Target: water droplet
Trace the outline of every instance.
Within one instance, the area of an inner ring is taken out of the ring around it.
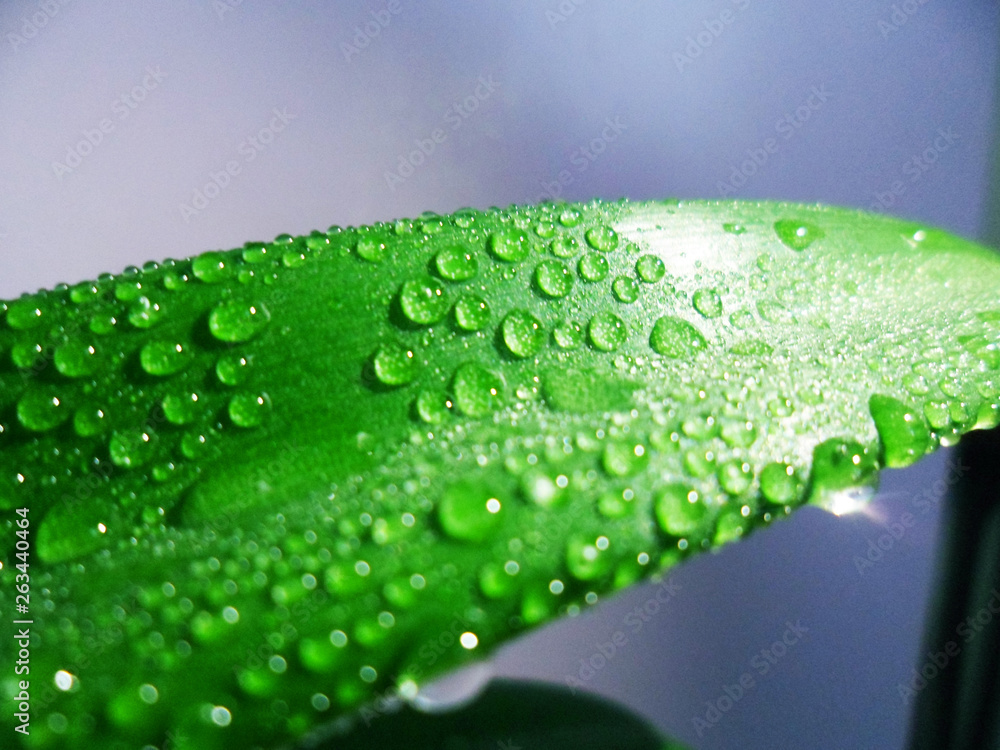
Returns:
[[[573,321],[563,321],[556,326],[553,332],[553,337],[555,342],[561,349],[568,350],[577,348],[583,342],[583,333],[581,325]]]
[[[439,283],[429,277],[409,280],[402,285],[399,295],[400,306],[405,316],[414,323],[421,325],[430,325],[439,321],[444,317],[448,309],[448,303],[444,290]]]
[[[486,326],[490,319],[491,315],[490,309],[486,301],[480,297],[473,295],[467,295],[460,298],[454,307],[455,322],[462,329],[468,331],[477,331]]]
[[[246,357],[235,354],[223,354],[218,360],[215,367],[216,376],[223,385],[233,386],[241,384],[246,378],[249,372],[249,361]]]
[[[186,425],[193,421],[197,416],[201,408],[198,394],[191,392],[185,392],[180,394],[167,394],[162,401],[162,406],[165,418],[171,423],[177,425]]]
[[[540,237],[544,239],[552,238],[556,232],[556,228],[552,222],[545,220],[540,220],[535,226],[535,233]]]
[[[478,271],[478,263],[474,256],[460,244],[442,249],[435,257],[435,264],[437,271],[442,278],[451,281],[463,281],[475,277]]]
[[[580,250],[579,242],[572,236],[565,235],[553,239],[549,246],[550,252],[558,258],[566,259],[574,257]]]
[[[869,454],[868,450],[855,441],[834,438],[824,441],[815,447],[813,457],[812,484],[815,492],[834,491],[857,487],[868,483],[873,480],[878,467],[875,457]]]
[[[204,253],[192,260],[192,271],[196,277],[204,283],[213,284],[221,282],[230,276],[228,256],[224,252],[213,251]]]
[[[545,342],[545,332],[540,323],[536,318],[525,310],[515,309],[504,318],[501,327],[502,338],[510,353],[519,358],[525,358],[535,355]]]
[[[155,433],[139,429],[132,429],[113,433],[109,443],[109,455],[114,464],[123,468],[133,468],[143,465],[153,457],[156,447]]]
[[[612,352],[618,349],[625,341],[627,337],[627,328],[621,318],[607,311],[603,311],[594,315],[589,322],[588,329],[589,340],[594,347],[604,352]]]
[[[438,424],[444,421],[449,414],[450,404],[447,400],[444,395],[430,390],[426,390],[418,394],[415,404],[416,412],[420,419],[429,424]]]
[[[589,581],[597,579],[612,571],[613,559],[609,553],[609,545],[607,537],[595,538],[591,536],[574,535],[567,542],[565,558],[568,571],[577,579],[583,581]]]
[[[685,537],[699,530],[705,518],[706,512],[706,507],[700,500],[698,493],[688,486],[678,483],[673,483],[667,485],[658,495],[655,502],[655,514],[660,527],[667,534],[678,537]]]
[[[730,351],[735,354],[745,356],[767,357],[773,353],[773,348],[763,340],[750,338],[741,340],[736,342],[730,347]]]
[[[117,324],[117,319],[112,315],[104,313],[98,313],[91,318],[88,325],[90,331],[98,335],[106,335],[114,331]]]
[[[229,342],[242,342],[250,340],[260,333],[270,320],[270,313],[264,305],[235,300],[227,300],[217,304],[209,315],[208,323],[211,334],[219,340]]]
[[[54,353],[53,359],[57,370],[65,376],[74,378],[92,375],[97,370],[98,362],[95,348],[86,342],[72,341],[57,348]]]
[[[128,313],[128,320],[134,327],[142,329],[147,329],[153,326],[162,320],[165,316],[165,312],[162,306],[158,303],[151,302],[148,297],[142,296],[131,303]]]
[[[231,420],[237,427],[251,428],[261,425],[272,403],[266,394],[240,393],[232,396],[228,405],[228,413]]]
[[[930,433],[922,416],[897,399],[882,395],[873,395],[869,400],[869,409],[882,442],[884,463],[890,468],[901,468],[913,463],[923,456],[930,446]]]
[[[753,472],[748,462],[737,460],[731,460],[720,465],[717,474],[720,485],[724,491],[733,496],[737,496],[745,492],[753,482]]]
[[[537,266],[535,278],[538,288],[547,296],[553,298],[560,298],[566,296],[572,288],[573,276],[570,270],[560,261],[552,260],[545,260]]]
[[[639,293],[639,283],[633,278],[625,276],[620,276],[612,283],[612,289],[614,294],[619,301],[625,303],[633,303],[638,299]]]
[[[640,280],[647,283],[655,283],[662,279],[666,271],[664,262],[657,256],[651,254],[647,254],[640,257],[635,264],[636,272]]]
[[[746,232],[746,227],[741,224],[737,223],[728,222],[723,224],[723,230],[728,233],[737,235],[742,234]]]
[[[146,343],[140,351],[139,358],[143,370],[152,375],[159,376],[167,376],[178,372],[188,365],[191,360],[191,353],[187,347],[179,343],[157,340]]]
[[[417,372],[417,363],[413,350],[394,343],[380,346],[373,358],[373,368],[376,376],[381,383],[390,386],[399,386],[412,382]]]
[[[782,219],[774,223],[774,229],[782,243],[791,249],[797,251],[802,251],[815,241],[826,235],[818,226],[808,222],[791,219]]]
[[[509,262],[516,262],[524,260],[529,254],[531,246],[528,236],[520,229],[507,229],[490,235],[488,242],[489,251],[498,259]]]
[[[619,238],[617,232],[612,228],[605,225],[600,225],[587,230],[585,234],[585,238],[588,245],[596,250],[603,252],[610,252],[616,249],[619,244]]]
[[[801,483],[793,467],[787,464],[775,462],[767,465],[762,471],[760,477],[761,493],[768,502],[778,505],[789,505],[798,499],[801,491]]]
[[[631,476],[641,471],[648,461],[648,455],[644,446],[633,442],[611,441],[606,444],[602,456],[602,465],[606,473],[611,476],[620,477]]]
[[[21,369],[29,370],[40,369],[44,366],[42,362],[44,352],[44,348],[39,342],[23,339],[14,344],[11,349],[11,359],[15,366]]]
[[[10,303],[7,312],[7,321],[9,326],[17,330],[29,330],[40,324],[43,316],[43,311],[38,305],[35,297],[23,297]]]
[[[784,305],[776,301],[767,299],[758,301],[757,308],[760,315],[764,320],[772,324],[787,325],[794,323],[794,318]]]
[[[715,318],[721,316],[723,312],[722,300],[717,290],[712,288],[698,289],[693,296],[693,306],[700,314],[707,318]]]
[[[51,430],[62,423],[70,416],[70,412],[63,400],[58,393],[49,389],[31,389],[22,396],[17,404],[17,416],[22,425],[29,430],[40,432]]]
[[[581,213],[576,209],[571,207],[567,207],[560,212],[559,219],[560,224],[565,227],[573,227],[578,225],[582,219]]]
[[[500,382],[498,377],[478,364],[470,362],[460,365],[457,369],[453,379],[452,387],[455,404],[462,413],[470,417],[481,417],[491,413],[496,406],[500,389]]]
[[[447,488],[443,494],[437,510],[438,521],[447,535],[460,541],[481,542],[488,538],[503,521],[505,514],[504,505],[490,488],[474,480],[460,480]]]
[[[578,267],[579,274],[583,280],[592,283],[602,281],[608,274],[610,269],[610,265],[605,257],[596,253],[588,253],[583,256],[579,262]]]
[[[77,409],[73,417],[73,424],[75,432],[82,437],[91,437],[100,434],[107,428],[108,424],[106,411],[92,404],[88,404]]]
[[[670,316],[663,316],[656,321],[650,336],[650,346],[658,354],[672,358],[683,358],[691,356],[698,351],[707,349],[707,341],[693,325],[682,319]]]
[[[745,420],[725,420],[722,425],[720,432],[723,439],[730,447],[740,447],[745,448],[750,446],[756,441],[758,433],[756,428],[753,422]]]

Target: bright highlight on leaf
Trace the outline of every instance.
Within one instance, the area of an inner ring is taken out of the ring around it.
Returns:
[[[0,562],[16,565],[13,508],[30,508],[33,627],[41,641],[32,654],[32,676],[54,688],[46,710],[67,720],[32,726],[32,748],[165,745],[203,749],[278,745],[403,684],[408,690],[451,666],[483,655],[512,635],[782,517],[808,500],[839,513],[854,509],[884,466],[901,467],[970,430],[1000,422],[1000,259],[989,250],[931,228],[848,210],[785,203],[667,202],[513,207],[330,230],[145,266],[0,303]],[[0,610],[12,611],[12,588],[3,587]],[[13,638],[9,618],[0,625],[0,638]]]

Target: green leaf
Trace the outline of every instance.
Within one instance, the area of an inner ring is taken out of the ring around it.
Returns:
[[[394,690],[408,695],[431,676],[487,652],[512,635],[783,517],[807,500],[837,511],[850,510],[883,465],[902,466],[969,430],[999,423],[1000,261],[991,251],[938,230],[849,210],[786,203],[676,202],[520,206],[319,232],[144,267],[4,303],[0,335],[0,560],[14,574],[17,508],[30,508],[31,681],[35,710],[60,718],[33,722],[30,747],[163,746],[202,749],[275,745]],[[0,611],[14,611],[14,588],[3,586]],[[18,693],[8,674],[0,688],[6,700]],[[0,624],[0,638],[13,642],[11,618]]]

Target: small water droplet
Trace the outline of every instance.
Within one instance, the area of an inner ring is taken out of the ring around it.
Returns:
[[[567,235],[563,235],[552,240],[549,246],[550,252],[558,258],[566,259],[574,257],[580,251],[580,245],[576,238]]]
[[[488,538],[504,520],[505,512],[504,505],[490,488],[474,480],[460,480],[447,488],[443,494],[437,510],[438,521],[447,535],[458,540],[472,542],[481,542]]]
[[[222,384],[229,386],[235,386],[241,384],[246,378],[249,372],[249,366],[250,362],[248,358],[237,354],[223,354],[218,360],[215,367],[216,376]]]
[[[802,251],[815,241],[825,236],[824,232],[817,226],[809,222],[792,219],[782,219],[774,223],[774,229],[782,243],[791,249],[797,251]]]
[[[561,349],[570,350],[577,348],[583,341],[583,330],[579,323],[572,321],[563,321],[556,326],[553,332],[553,337],[555,342]]]
[[[720,465],[717,474],[720,485],[724,491],[733,496],[741,495],[749,488],[753,481],[753,472],[749,463],[737,459],[726,462]]]
[[[790,505],[798,499],[801,491],[801,483],[793,467],[787,464],[775,462],[767,465],[762,471],[760,477],[761,493],[768,502],[778,505]]]
[[[28,430],[42,432],[50,430],[58,426],[70,416],[70,412],[61,396],[55,391],[45,388],[28,390],[19,400],[17,404],[17,416],[22,425]]]
[[[656,496],[655,507],[655,514],[660,527],[665,533],[677,537],[685,537],[699,530],[706,516],[706,507],[700,500],[698,493],[688,486],[678,483],[670,483]]]
[[[203,253],[192,260],[192,271],[196,278],[205,283],[212,284],[219,283],[230,277],[229,260],[225,253],[217,251]]]
[[[498,377],[478,364],[470,362],[460,365],[457,369],[452,382],[452,389],[455,399],[455,404],[462,413],[470,417],[481,417],[491,413],[496,406],[501,385]]]
[[[885,465],[890,468],[901,468],[912,464],[924,455],[930,446],[931,440],[929,430],[922,416],[902,402],[892,397],[876,394],[869,399],[869,408],[882,444]]]
[[[429,424],[438,424],[444,421],[447,417],[449,413],[451,404],[443,394],[428,390],[425,390],[418,394],[415,404],[417,414],[421,420]]]
[[[6,319],[10,327],[16,330],[29,330],[40,324],[43,317],[43,311],[37,303],[36,297],[23,297],[9,304]]]
[[[723,224],[723,230],[728,233],[737,235],[745,233],[747,231],[745,226],[738,223],[728,222]]]
[[[65,376],[74,378],[89,376],[96,371],[98,364],[97,353],[95,347],[85,342],[71,341],[57,348],[54,353],[53,359],[57,370]]]
[[[834,491],[857,487],[870,482],[875,476],[878,467],[876,459],[860,444],[855,441],[834,438],[825,441],[816,446],[813,455],[813,468],[811,478],[814,492]]]
[[[88,404],[78,408],[74,414],[73,419],[73,424],[75,432],[82,437],[91,437],[102,433],[108,426],[106,411],[92,404]]]
[[[559,221],[562,226],[567,227],[573,227],[578,225],[582,219],[581,213],[576,208],[568,207],[562,210],[559,216]]]
[[[141,296],[130,304],[128,312],[128,320],[134,327],[142,329],[147,329],[153,326],[165,318],[165,312],[163,308],[159,303],[155,303],[145,296]]]
[[[109,455],[114,464],[123,468],[133,468],[143,465],[153,457],[156,447],[155,432],[139,429],[131,429],[113,433],[109,443]]]
[[[177,425],[185,425],[191,423],[197,416],[201,409],[198,394],[191,392],[185,392],[178,394],[167,394],[162,401],[162,406],[165,418],[171,423]]]

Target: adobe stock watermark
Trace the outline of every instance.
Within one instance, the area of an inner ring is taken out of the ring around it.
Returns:
[[[210,172],[208,182],[193,191],[190,203],[179,203],[179,212],[184,221],[188,222],[207,208],[231,183],[233,178],[241,173],[245,165],[253,161],[273,143],[277,135],[284,131],[291,122],[297,118],[296,114],[289,113],[287,108],[274,108],[269,123],[242,141],[236,150],[237,158],[227,160],[221,170]]]
[[[961,653],[963,645],[968,645],[992,622],[995,616],[1000,615],[1000,590],[995,588],[991,590],[991,597],[984,606],[957,625],[955,631],[957,638],[946,642],[939,652],[928,651],[926,660],[917,668],[912,668],[910,677],[906,682],[898,681],[896,689],[905,707],[933,680],[942,672],[946,670]]]
[[[716,187],[721,197],[733,196],[741,188],[769,162],[772,156],[780,150],[780,141],[774,137],[768,137],[757,146],[746,150],[747,158],[737,164],[731,165],[728,180],[718,181]],[[826,84],[812,86],[807,98],[792,111],[786,113],[775,124],[775,133],[785,141],[791,139],[831,97],[831,92],[827,91]]]
[[[576,177],[586,171],[608,148],[609,144],[616,142],[621,135],[628,129],[622,120],[620,116],[608,117],[604,120],[604,126],[598,135],[585,144],[577,147],[570,153],[569,162],[573,169],[563,169],[558,172],[553,180],[537,180],[543,191],[536,196],[536,201],[556,200],[562,195],[564,188],[574,183]]]
[[[499,84],[491,76],[479,76],[476,85],[470,94],[455,102],[445,111],[440,125],[432,130],[427,137],[414,139],[415,149],[398,155],[396,170],[384,170],[384,178],[389,189],[393,191],[415,173],[440,146],[447,141],[450,134],[459,130],[467,119],[473,115],[492,96]]]
[[[546,17],[551,29],[555,30],[558,25],[566,22],[569,18],[575,14],[578,8],[586,3],[586,0],[561,0],[553,11],[553,9],[546,9]]]
[[[574,675],[566,675],[563,679],[573,695],[624,651],[629,644],[629,632],[634,636],[640,632],[650,620],[658,614],[681,590],[681,586],[670,579],[665,579],[657,585],[655,594],[626,614],[621,622],[626,628],[616,629],[606,640],[595,643],[592,653],[585,658],[579,659],[579,667]]]
[[[51,165],[55,176],[61,181],[66,176],[72,173],[105,141],[106,137],[114,133],[118,123],[127,120],[130,116],[168,76],[160,66],[150,66],[145,69],[145,75],[129,90],[119,95],[110,105],[111,116],[102,118],[92,127],[81,132],[82,138],[75,144],[68,146],[62,162],[53,161]]]
[[[938,129],[934,137],[927,142],[927,146],[920,152],[911,156],[908,160],[903,163],[901,170],[904,176],[908,177],[908,181],[896,180],[884,191],[876,191],[874,200],[870,205],[871,210],[880,211],[894,206],[899,198],[906,192],[908,185],[920,181],[927,172],[940,160],[941,156],[950,150],[960,139],[957,133],[950,127]]]
[[[703,29],[692,36],[687,37],[685,46],[682,52],[676,50],[673,54],[673,61],[680,74],[698,58],[723,34],[725,30],[735,22],[737,17],[731,8],[725,8],[716,17],[706,20],[702,23]],[[740,12],[746,10],[750,4],[750,0],[730,0],[733,7]]]
[[[887,39],[891,34],[898,32],[921,7],[929,2],[929,0],[905,0],[891,6],[892,11],[887,20],[881,19],[876,23],[883,39]]]
[[[885,532],[874,539],[868,538],[865,553],[854,555],[853,562],[858,572],[862,577],[883,560],[886,556],[917,522],[918,517],[915,513],[925,515],[942,501],[951,487],[970,469],[958,459],[949,463],[949,470],[945,478],[937,480],[923,489],[921,493],[911,498],[910,504],[914,512],[906,511],[900,514],[897,520],[884,525]]]
[[[244,0],[213,0],[212,7],[220,21],[224,20],[225,16],[230,13],[243,4]]]
[[[33,39],[59,14],[61,7],[66,5],[72,0],[43,0],[37,3],[37,10],[30,14],[22,16],[18,34],[10,31],[6,35],[6,39],[16,51]]]
[[[757,686],[756,677],[765,677],[774,667],[808,632],[809,628],[803,625],[800,618],[794,624],[789,621],[785,623],[786,627],[779,638],[753,655],[749,661],[749,669],[741,673],[733,683],[723,685],[720,694],[714,699],[706,702],[706,709],[703,715],[692,717],[693,726],[700,738],[707,730],[719,723],[724,716],[751,691]]]
[[[369,47],[391,23],[394,17],[402,13],[403,8],[400,0],[389,0],[383,9],[369,11],[371,18],[363,23],[355,26],[351,42],[340,42],[340,48],[348,64],[365,49]]]

